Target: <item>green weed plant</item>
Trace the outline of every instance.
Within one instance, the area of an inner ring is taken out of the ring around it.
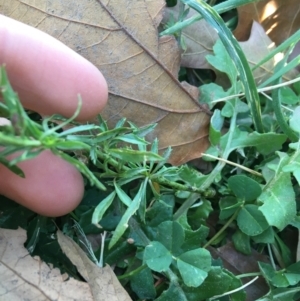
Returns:
[[[251,70],[240,47],[218,13],[252,1],[226,1],[213,8],[201,0],[181,0],[186,6],[200,13],[191,20],[180,20],[163,33],[175,33],[203,17],[218,31],[220,38],[214,46],[214,54],[207,56],[208,62],[215,68],[227,74],[232,86],[226,90],[214,83],[200,85],[201,101],[207,103],[213,112],[209,131],[210,147],[202,157],[212,165],[212,169],[204,174],[195,169],[191,164],[175,167],[167,163],[172,150],[168,149],[162,154],[158,153],[158,140],[148,143],[145,137],[156,125],[140,127],[122,118],[113,129],[108,128],[107,123],[99,116],[98,124],[79,124],[74,121],[80,110],[80,98],[78,109],[72,118],[66,119],[57,115],[34,121],[33,114],[25,111],[21,105],[17,95],[10,86],[4,67],[0,71],[0,84],[3,100],[0,104],[1,115],[11,121],[10,125],[2,126],[0,133],[0,162],[20,176],[25,176],[16,163],[33,158],[45,150],[49,150],[75,166],[86,178],[86,188],[83,201],[72,213],[55,221],[63,231],[81,244],[93,261],[99,265],[108,264],[115,265],[117,275],[134,300],[178,301],[225,300],[241,301],[246,300],[245,287],[256,279],[245,285],[240,280],[244,277],[264,277],[269,287],[269,293],[258,300],[299,300],[300,262],[294,262],[289,248],[285,245],[282,232],[289,227],[300,228],[299,201],[300,166],[299,119],[300,84],[297,78],[290,83],[282,83],[282,76],[300,62],[299,56],[287,64],[287,57],[300,38],[300,30],[279,46]],[[21,226],[28,230],[27,248],[33,255],[38,254],[46,261],[54,264],[76,278],[76,271],[59,250],[58,243],[51,238],[56,229],[50,219],[36,215],[2,197],[0,204],[0,226],[14,228]],[[231,240],[238,251],[251,256],[253,248],[270,256],[270,263],[259,262],[257,273],[235,275],[223,267],[222,260],[213,258],[207,247],[224,245]],[[284,52],[285,56],[274,68],[273,75],[257,88],[251,72],[279,52]],[[219,229],[213,236],[209,235],[208,219],[212,212],[218,212]],[[95,250],[86,239],[86,235],[102,235],[103,244]],[[22,151],[20,155],[9,161],[6,156]],[[271,95],[264,94],[271,89]],[[15,220],[17,215],[19,224]]]

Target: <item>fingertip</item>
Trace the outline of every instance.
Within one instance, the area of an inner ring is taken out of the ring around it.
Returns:
[[[33,211],[45,216],[54,217],[64,215],[70,212],[76,208],[82,199],[84,191],[84,186],[82,176],[72,165],[58,157],[54,156],[50,151],[44,151],[37,157],[31,160],[25,161],[18,165],[25,173],[25,179],[19,177],[0,164],[0,172],[1,176],[0,185],[0,193],[9,198],[32,210]]]
[[[79,121],[86,121],[93,120],[103,109],[107,103],[108,97],[108,86],[106,81],[104,77],[100,71],[94,66],[89,62],[87,63],[91,65],[85,70],[86,74],[79,77],[85,78],[83,81],[85,86],[79,90],[86,92],[83,94],[79,94],[82,100],[83,104],[82,109],[77,119]],[[79,82],[75,84],[78,86],[83,83]]]
[[[103,108],[107,102],[108,94],[107,84],[102,74],[94,65],[62,43],[49,35],[37,29],[4,16],[0,16],[0,64],[5,63],[10,81],[14,89],[18,92],[20,99],[25,107],[44,115],[60,114],[66,117],[72,116],[76,111],[78,104],[78,94],[82,99],[82,107],[78,119],[80,121],[85,121],[93,119]]]

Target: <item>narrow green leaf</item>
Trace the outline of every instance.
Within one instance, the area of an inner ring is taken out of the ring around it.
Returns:
[[[131,134],[125,134],[121,136],[116,136],[118,137],[114,138],[115,141],[118,140],[135,145],[147,145],[150,143],[146,141],[145,140],[145,139],[138,136],[134,134],[130,133]]]
[[[55,149],[51,149],[52,152],[56,155],[60,157],[74,166],[83,174],[85,175],[92,185],[94,185],[98,188],[102,190],[106,190],[106,188],[96,177],[89,169],[84,163],[70,156],[69,155]]]
[[[135,214],[139,207],[142,200],[142,196],[146,193],[146,187],[148,179],[145,179],[143,183],[141,185],[135,197],[123,215],[119,223],[114,232],[110,242],[109,245],[109,249],[113,247],[124,233],[128,227],[128,222],[131,217]]]
[[[92,218],[92,224],[99,226],[98,225],[106,211],[112,203],[116,195],[116,192],[114,191],[111,193],[104,199],[98,204],[93,213]]]
[[[125,133],[131,130],[129,129],[131,128],[123,127],[121,128],[117,128],[110,130],[108,130],[96,135],[93,140],[94,143],[100,143],[104,141],[112,139],[118,135]]]
[[[0,155],[0,164],[2,164],[11,171],[17,175],[23,178],[25,178],[25,174],[24,173],[18,166],[14,165],[10,165],[10,161],[5,158],[1,156],[1,153]]]
[[[247,131],[242,131],[237,128],[233,132],[232,142],[230,145],[228,152],[230,153],[234,150],[246,147],[256,147],[259,152],[263,155],[266,155],[271,153],[282,148],[282,144],[286,141],[287,135],[274,133],[270,132],[271,133],[260,134],[256,132],[251,133],[245,132]],[[230,136],[228,132],[227,134],[223,135],[220,140],[220,144],[219,148],[214,147],[210,147],[207,151],[208,154],[218,155],[221,151],[225,150]]]
[[[163,159],[162,157],[157,154],[145,151],[139,151],[130,149],[120,148],[118,149],[109,149],[109,154],[114,157],[123,161],[130,162],[134,162],[138,163],[146,161],[159,161]]]
[[[217,12],[209,5],[205,1],[201,0],[182,0],[182,2],[188,5],[194,9],[201,14],[206,21],[217,30],[219,36],[232,60],[233,60],[238,71],[245,90],[246,98],[251,109],[252,116],[255,127],[258,132],[263,132],[263,128],[261,115],[261,111],[257,89],[255,81],[252,73],[246,58],[238,42],[234,37],[232,33],[226,26],[223,20]]]
[[[230,10],[235,9],[240,6],[255,2],[258,0],[228,0],[226,1],[218,4],[214,6],[214,9],[220,14],[221,14]],[[173,26],[168,28],[159,34],[162,36],[165,35],[171,35],[177,32],[178,31],[180,31],[186,27],[204,18],[200,15],[196,15],[188,19],[184,20],[180,22],[176,22]]]
[[[279,78],[296,67],[300,64],[300,55],[298,55],[298,56],[288,63],[281,68],[276,72],[262,84],[258,86],[261,88],[265,87],[273,82],[277,79]]]
[[[80,141],[58,141],[54,143],[53,142],[53,146],[57,148],[57,149],[64,150],[90,150],[90,146],[85,143],[84,143]]]
[[[120,200],[128,207],[131,205],[132,201],[130,197],[126,194],[116,182],[114,179],[114,186],[117,194]]]
[[[271,59],[273,59],[276,54],[282,52],[288,48],[294,45],[299,42],[300,38],[300,29],[297,31],[291,36],[287,39],[281,44],[277,47],[268,53],[268,55],[266,56],[252,68],[253,71],[258,68],[266,62],[270,60]],[[254,0],[256,1],[258,0]]]
[[[78,126],[65,130],[62,132],[57,134],[58,137],[64,137],[68,135],[74,134],[79,132],[93,130],[98,130],[99,128],[99,126],[92,124],[88,124],[86,125],[82,125]]]

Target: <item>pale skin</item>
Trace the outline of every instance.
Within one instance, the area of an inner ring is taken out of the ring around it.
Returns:
[[[78,120],[83,121],[91,120],[101,111],[107,102],[108,92],[106,81],[101,73],[95,66],[60,42],[48,35],[36,29],[6,17],[0,15],[0,65],[5,64],[11,84],[18,94],[24,106],[43,115],[50,115],[57,113],[69,117],[73,115],[78,105],[78,94],[82,96],[83,104]],[[70,164],[55,156],[51,152],[45,151],[36,158],[20,163],[19,167],[25,172],[26,178],[24,179],[17,176],[0,164],[0,193],[30,209],[40,214],[48,216],[61,216],[71,211],[80,203],[84,190],[82,175]]]

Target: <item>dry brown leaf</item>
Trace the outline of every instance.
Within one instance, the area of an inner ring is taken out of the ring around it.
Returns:
[[[207,61],[205,57],[209,54],[213,54],[213,47],[216,42],[218,38],[217,32],[203,19],[183,29],[181,33],[184,40],[186,46],[186,50],[182,54],[181,65],[188,68],[199,69],[210,69],[211,67]],[[171,19],[172,14],[176,21],[178,17],[179,9],[179,3],[177,5],[171,8],[167,8],[164,14],[163,23],[165,24]],[[187,18],[191,17],[199,13],[194,10],[190,9]]]
[[[90,301],[94,300],[89,287],[87,283],[78,281],[71,278],[65,282],[58,269],[52,269],[38,258],[32,258],[23,245],[26,240],[26,232],[20,228],[17,230],[12,230],[0,229],[0,301],[22,301],[27,300],[50,301]]]
[[[56,0],[50,1],[42,0],[38,1],[32,0],[0,0],[0,12],[6,15],[40,29],[57,38],[93,63],[101,70],[108,82],[110,95],[108,104],[103,113],[103,117],[108,120],[112,127],[120,118],[125,117],[139,126],[155,123],[159,124],[149,138],[151,140],[158,136],[161,151],[171,145],[173,151],[170,162],[177,165],[197,157],[208,148],[208,137],[209,112],[198,103],[198,89],[187,84],[181,85],[177,80],[177,75],[180,63],[180,54],[175,39],[171,37],[158,38],[157,27],[162,18],[162,14],[165,0],[142,0],[138,1],[130,0],[98,0],[64,1]]]
[[[217,258],[221,258],[225,268],[227,269],[236,275],[255,272],[259,272],[259,268],[257,263],[258,261],[265,262],[269,263],[267,256],[259,253],[254,250],[253,249],[251,255],[245,255],[237,251],[232,243],[228,243],[221,247],[216,249],[212,247],[209,247],[212,257]],[[261,277],[251,285],[245,288],[247,297],[247,301],[257,300],[260,297],[264,295],[268,292],[269,288],[268,286],[262,277]],[[242,279],[244,283],[248,282],[254,278],[247,277]]]
[[[70,238],[64,235],[58,230],[57,235],[59,243],[63,251],[75,266],[77,267],[78,271],[82,276],[89,284],[94,297],[94,301],[132,301],[128,294],[122,286],[115,275],[112,269],[107,265],[103,268],[101,268],[96,265],[90,260],[82,249]]]
[[[247,58],[250,67],[253,67],[273,50],[274,46],[272,46],[273,42],[271,40],[266,34],[264,30],[260,24],[254,21],[252,25],[251,31],[251,35],[247,41],[239,43]],[[271,76],[273,73],[275,62],[274,58],[273,58],[255,70],[253,73],[255,80],[258,85]]]
[[[273,41],[278,45],[285,40],[300,28],[300,9],[299,0],[262,0],[238,8],[238,14],[239,18],[238,25],[234,32],[234,33],[238,40],[247,40],[249,36],[253,19],[261,24],[271,39]]]

